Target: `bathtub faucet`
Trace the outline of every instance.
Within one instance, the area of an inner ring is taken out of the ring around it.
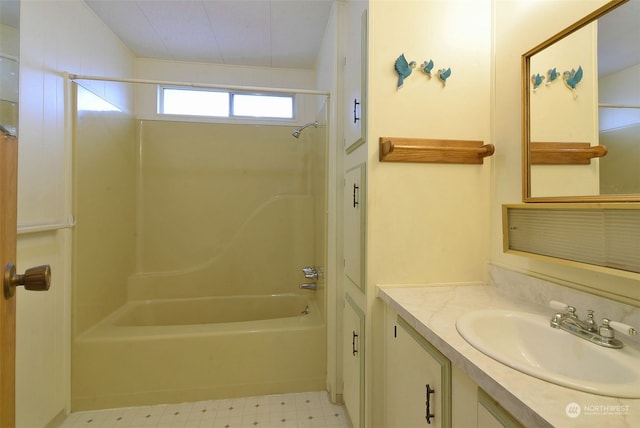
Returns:
[[[303,267],[302,270],[305,276],[305,278],[310,279],[318,279],[319,275],[318,269],[314,266],[315,267]]]
[[[317,289],[317,285],[316,282],[311,282],[313,283],[304,283],[299,285],[299,287],[300,289],[315,290]]]

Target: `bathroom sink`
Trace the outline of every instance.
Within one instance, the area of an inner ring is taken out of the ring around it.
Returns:
[[[601,395],[624,398],[640,398],[640,351],[628,345],[621,349],[611,349],[602,347],[563,331],[550,327],[550,318],[540,315],[516,311],[502,310],[479,310],[463,315],[457,320],[456,327],[461,336],[475,348],[503,364],[527,374],[546,381],[573,389]]]

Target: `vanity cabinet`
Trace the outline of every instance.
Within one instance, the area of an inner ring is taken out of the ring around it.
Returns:
[[[343,368],[343,398],[346,410],[353,428],[360,428],[364,427],[364,356],[365,343],[364,339],[365,325],[365,317],[364,313],[349,294],[345,294],[343,316],[343,356],[342,360]]]
[[[409,428],[416,427],[515,428],[524,427],[485,392],[462,370],[451,363],[449,359],[430,343],[406,321],[395,313],[390,307],[386,306],[384,337],[385,356],[384,391],[384,426]]]
[[[405,428],[431,426],[435,428],[452,427],[451,400],[451,362],[419,334],[403,319],[387,308],[385,328],[385,422],[384,426]]]
[[[478,388],[478,406],[477,410],[478,418],[477,427],[480,428],[525,428],[524,427],[483,390]]]

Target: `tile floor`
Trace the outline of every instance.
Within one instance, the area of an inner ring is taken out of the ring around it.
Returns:
[[[326,391],[297,393],[175,404],[113,409],[74,413],[69,416],[60,428],[114,428],[118,427],[191,428],[303,428],[309,427],[334,428],[350,428],[343,406],[330,404]]]

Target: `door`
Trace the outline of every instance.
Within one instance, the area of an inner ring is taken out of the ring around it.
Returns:
[[[4,267],[9,263],[15,263],[16,255],[17,223],[17,138],[3,132],[0,141],[0,266]],[[7,299],[3,293],[0,297],[0,427],[15,427],[15,335],[16,301],[15,297]]]
[[[17,138],[0,128],[0,263],[2,290],[0,294],[0,428],[13,428],[15,424],[15,378],[16,304],[15,289],[16,285],[23,285],[27,290],[43,291],[48,290],[50,285],[50,266],[44,265],[29,269],[22,275],[18,275],[15,270],[17,229],[17,166],[18,144]]]

